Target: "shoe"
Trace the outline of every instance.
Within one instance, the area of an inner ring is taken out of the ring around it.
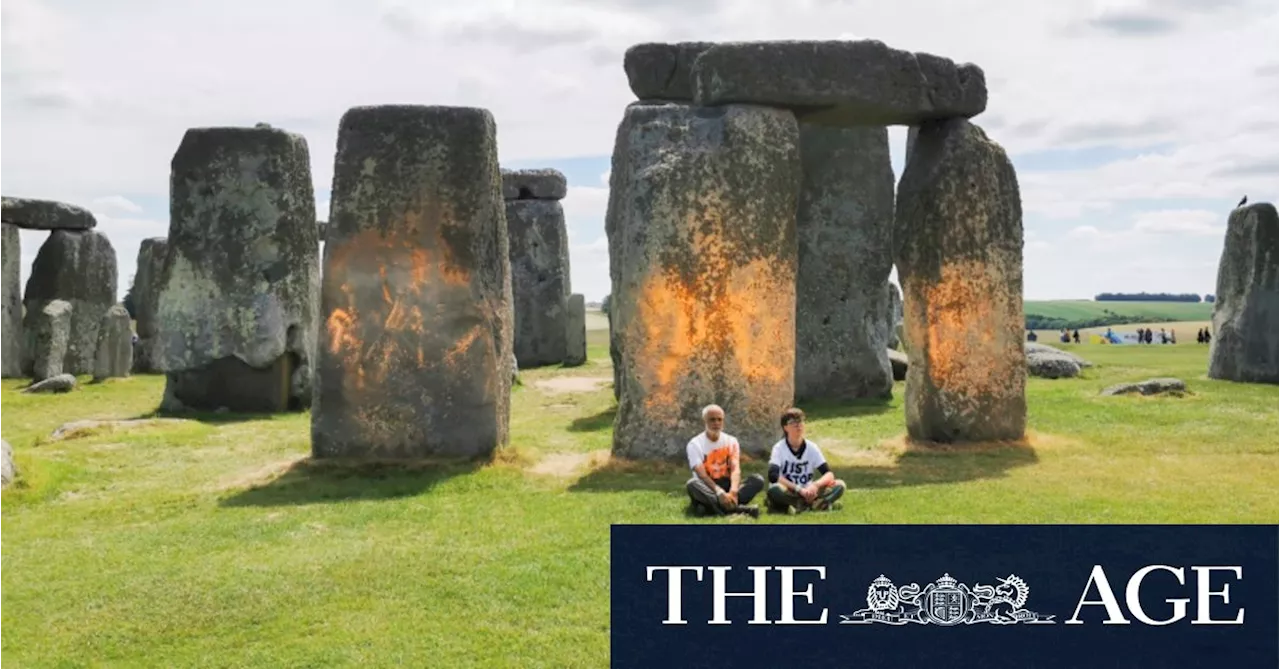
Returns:
[[[739,505],[736,510],[737,512],[746,514],[754,518],[758,518],[760,514],[760,509],[755,506]]]

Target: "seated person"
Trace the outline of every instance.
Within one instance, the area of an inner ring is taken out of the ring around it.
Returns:
[[[703,408],[702,415],[706,429],[688,442],[686,449],[689,465],[695,475],[686,483],[686,489],[693,503],[695,511],[703,510],[714,514],[741,513],[759,517],[759,508],[747,505],[764,487],[764,478],[758,474],[751,475],[743,482],[740,467],[740,445],[736,438],[723,432],[725,413],[721,407],[713,404]]]
[[[792,408],[783,413],[780,421],[786,436],[773,446],[769,464],[769,488],[767,494],[770,509],[777,511],[828,510],[841,497],[845,489],[845,483],[834,476],[817,445],[804,438],[805,429],[804,414],[799,408]]]

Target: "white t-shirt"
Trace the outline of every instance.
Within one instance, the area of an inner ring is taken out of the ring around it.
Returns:
[[[732,458],[739,454],[740,448],[738,440],[731,435],[721,432],[719,438],[715,442],[710,441],[704,431],[689,441],[686,448],[689,465],[691,470],[700,464],[704,466],[708,475],[713,479],[722,479],[731,477],[731,468]]]
[[[818,446],[812,441],[806,440],[798,454],[792,451],[785,438],[774,444],[769,462],[770,466],[778,466],[782,477],[802,487],[819,477],[817,471],[826,461]]]

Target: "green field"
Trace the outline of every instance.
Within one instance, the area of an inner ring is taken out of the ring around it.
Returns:
[[[50,437],[61,424],[78,419],[147,419],[158,406],[164,382],[154,375],[84,385],[69,396],[20,395],[21,379],[0,383],[3,435],[15,448],[19,479],[3,492],[3,654],[12,667],[125,666],[204,667],[433,666],[603,667],[609,661],[609,527],[619,523],[1278,523],[1277,387],[1206,380],[1207,346],[1068,346],[1097,363],[1079,379],[1028,381],[1029,437],[1026,443],[937,450],[905,443],[901,382],[892,401],[806,406],[810,434],[850,486],[843,509],[832,513],[715,519],[687,516],[683,464],[611,461],[608,453],[614,409],[606,330],[592,329],[586,367],[525,370],[513,396],[510,449],[489,462],[424,463],[413,466],[321,464],[309,460],[309,415],[186,414],[170,422],[141,422]],[[1117,382],[1172,375],[1186,380],[1193,394],[1185,397],[1101,397],[1098,390]],[[593,391],[569,390],[595,380]]]
[[[1128,318],[1130,323],[1172,321],[1207,321],[1212,318],[1213,303],[1161,302],[1103,302],[1088,300],[1055,300],[1051,301],[1024,301],[1024,314],[1069,320],[1080,320],[1103,317],[1109,313]]]

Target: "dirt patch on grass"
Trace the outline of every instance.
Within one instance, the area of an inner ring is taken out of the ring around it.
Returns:
[[[827,458],[841,465],[865,467],[894,467],[897,460],[905,450],[905,445],[902,440],[896,439],[886,440],[878,443],[870,448],[860,447],[853,443],[837,439],[823,441],[820,446]]]
[[[299,455],[266,464],[251,470],[240,472],[219,482],[215,488],[220,491],[242,489],[264,484],[270,482],[309,457],[309,455]]]
[[[552,453],[544,457],[528,470],[535,474],[560,478],[573,478],[582,471],[595,469],[609,460],[609,451],[600,451],[569,453]]]
[[[605,384],[612,382],[612,377],[596,377],[562,376],[537,381],[533,384],[540,389],[552,393],[587,393],[596,391]]]

